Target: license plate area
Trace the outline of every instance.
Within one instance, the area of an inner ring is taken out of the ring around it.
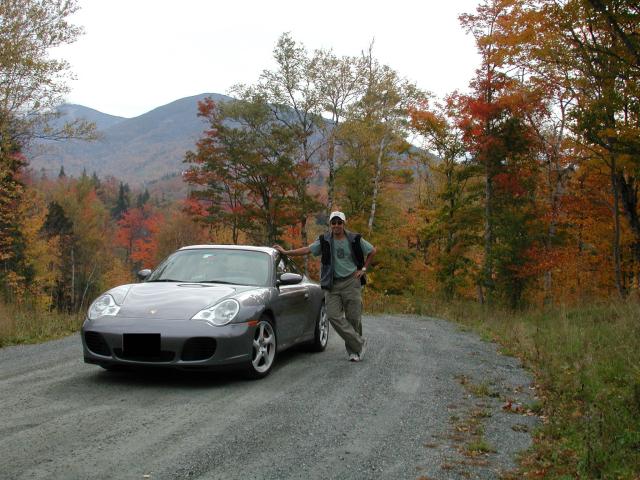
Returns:
[[[134,357],[139,358],[156,358],[160,356],[161,352],[161,338],[160,334],[148,333],[130,333],[128,334],[123,334],[123,355],[130,358]]]

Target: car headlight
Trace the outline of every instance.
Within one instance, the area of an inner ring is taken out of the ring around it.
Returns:
[[[239,303],[235,300],[231,299],[227,299],[211,307],[202,310],[195,315],[191,320],[202,320],[212,325],[219,326],[225,325],[232,321],[238,314],[240,307]]]
[[[116,303],[113,297],[109,294],[104,294],[94,301],[89,309],[88,313],[88,317],[90,320],[94,320],[100,317],[105,316],[115,316],[119,312],[120,308]]]

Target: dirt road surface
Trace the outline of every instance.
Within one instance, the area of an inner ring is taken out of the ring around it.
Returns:
[[[84,364],[78,335],[39,345],[0,348],[0,479],[245,479],[492,479],[514,466],[517,452],[529,447],[537,418],[523,413],[533,400],[532,379],[513,358],[500,355],[495,345],[442,320],[411,316],[365,316],[363,325],[369,341],[366,357],[362,363],[348,363],[342,342],[332,330],[327,351],[313,354],[298,350],[281,353],[273,372],[264,380],[246,381],[233,374],[215,375],[166,371],[136,372],[107,372],[96,366]],[[504,409],[508,401],[519,408]]]

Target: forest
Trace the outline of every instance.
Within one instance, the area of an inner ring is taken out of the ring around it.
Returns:
[[[632,1],[485,0],[474,12],[460,16],[460,26],[475,38],[481,61],[467,91],[437,98],[376,59],[374,43],[358,55],[338,57],[330,50],[310,50],[285,32],[272,50],[276,68],[263,71],[253,84],[233,87],[233,101],[222,105],[206,99],[199,106],[204,132],[192,151],[185,152],[183,180],[190,186],[188,198],[167,202],[114,179],[94,175],[46,177],[30,170],[24,149],[34,138],[96,138],[92,125],[77,122],[56,132],[47,126],[54,107],[64,97],[66,64],[46,56],[47,48],[74,41],[80,31],[64,20],[76,6],[69,2],[59,11],[37,12],[18,0],[3,3],[2,19],[13,19],[15,29],[2,23],[0,203],[0,292],[6,304],[24,303],[40,311],[79,312],[105,288],[134,279],[137,269],[154,266],[162,257],[183,245],[195,243],[309,244],[326,226],[326,213],[337,208],[346,212],[349,229],[361,232],[380,248],[370,280],[370,296],[437,296],[517,309],[550,305],[575,305],[588,300],[637,296],[640,277],[640,221],[638,204],[640,43],[638,37],[638,6]],[[308,261],[305,267],[313,277],[317,266]]]
[[[54,114],[68,92],[69,64],[48,56],[50,49],[75,41],[82,31],[67,20],[78,8],[74,0],[1,0],[0,5],[0,346],[43,341],[77,332],[88,305],[105,289],[136,280],[136,274],[181,246],[201,243],[304,246],[326,229],[327,213],[338,208],[346,213],[348,230],[360,232],[378,248],[364,295],[366,311],[438,316],[471,328],[519,359],[533,374],[539,403],[521,409],[542,419],[531,449],[520,458],[519,471],[503,478],[590,478],[637,479],[640,474],[640,343],[640,207],[638,203],[640,159],[640,5],[630,0],[481,0],[476,10],[460,16],[460,27],[475,38],[480,61],[467,89],[438,98],[375,57],[375,43],[351,56],[338,56],[331,50],[310,50],[288,33],[282,33],[273,50],[274,67],[229,92],[234,101],[219,104],[207,98],[197,106],[204,130],[191,151],[184,152],[182,179],[190,193],[176,201],[113,177],[100,178],[92,171],[73,178],[61,170],[53,179],[31,169],[28,147],[35,139],[92,141],[99,137],[94,125],[79,120],[55,129]],[[492,451],[480,440],[465,452],[473,462]],[[301,266],[316,279],[318,262],[308,259]]]

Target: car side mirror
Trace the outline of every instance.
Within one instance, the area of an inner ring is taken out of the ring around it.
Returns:
[[[291,285],[301,283],[303,279],[302,275],[295,273],[284,273],[278,278],[277,285]]]
[[[144,280],[151,274],[152,270],[150,269],[143,269],[137,272],[137,276],[140,280]]]

